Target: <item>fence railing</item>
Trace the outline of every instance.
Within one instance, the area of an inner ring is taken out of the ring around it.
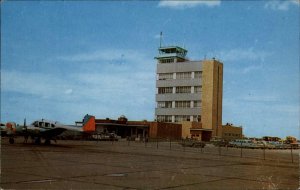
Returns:
[[[187,152],[195,153],[208,154],[212,154],[220,156],[228,156],[246,158],[250,158],[266,160],[273,160],[290,162],[294,163],[297,159],[298,162],[299,153],[298,149],[292,145],[288,146],[284,149],[271,149],[265,146],[258,148],[254,148],[244,147],[241,143],[241,146],[235,147],[231,147],[224,145],[218,145],[207,142],[207,143],[200,142],[183,139],[174,139],[157,138],[153,139],[147,139],[143,141],[134,141],[123,139],[116,141],[110,141],[105,144],[113,144],[111,145],[118,144],[124,146],[128,146],[149,148],[163,150],[167,150]]]

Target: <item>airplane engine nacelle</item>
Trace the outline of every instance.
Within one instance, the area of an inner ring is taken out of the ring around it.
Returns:
[[[12,135],[16,133],[16,123],[12,122],[8,122],[7,124],[6,122],[6,127],[7,135]]]

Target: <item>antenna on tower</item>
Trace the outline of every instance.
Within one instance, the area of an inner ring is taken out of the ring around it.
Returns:
[[[186,36],[186,29],[184,27],[183,38],[183,48],[185,48]]]
[[[162,44],[162,32],[160,32],[160,48]]]

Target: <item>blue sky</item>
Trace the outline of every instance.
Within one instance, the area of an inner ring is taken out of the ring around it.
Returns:
[[[259,136],[270,135],[284,137],[288,135],[300,137],[299,132],[299,1],[219,1],[214,1],[98,1],[6,1],[1,3],[1,122],[14,121],[22,123],[24,116],[29,121],[41,118],[56,120],[69,124],[82,119],[87,112],[99,118],[117,118],[121,115],[125,115],[131,120],[154,120],[155,98],[155,77],[157,49],[159,45],[159,32],[163,32],[163,45],[179,45],[188,49],[188,57],[193,60],[216,57],[224,63],[223,116],[223,123],[229,122],[242,127],[246,136]]]

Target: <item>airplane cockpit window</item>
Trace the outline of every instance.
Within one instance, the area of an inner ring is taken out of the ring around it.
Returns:
[[[47,128],[51,127],[50,126],[50,123],[47,123],[46,121],[45,126]]]
[[[56,126],[53,124],[51,124],[51,127],[54,128]]]

